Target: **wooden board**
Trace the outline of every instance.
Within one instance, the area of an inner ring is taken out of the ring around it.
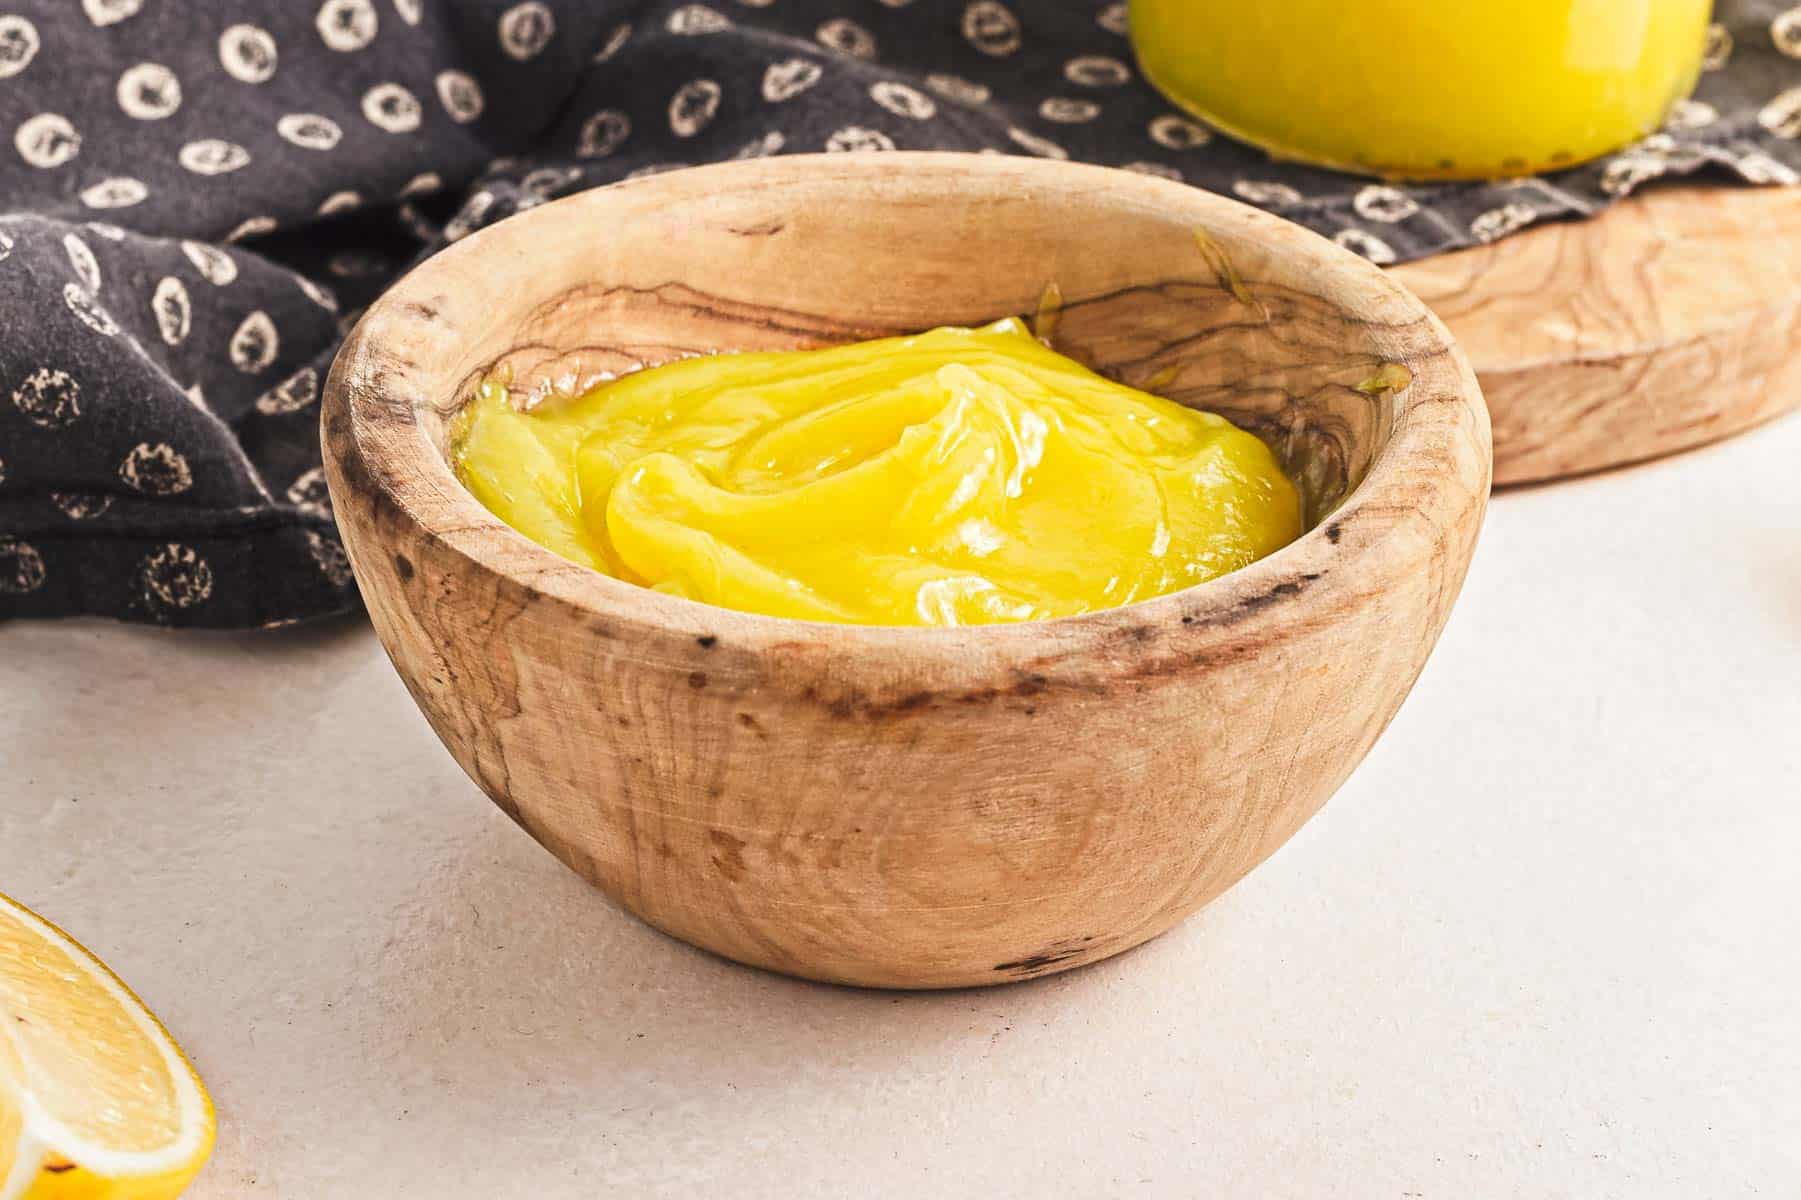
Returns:
[[[1549,224],[1496,243],[1399,266],[1392,272],[1432,307],[1456,335],[1477,370],[1492,415],[1496,485],[1555,479],[1666,455],[1735,434],[1801,404],[1801,188],[1653,188],[1592,220]]]

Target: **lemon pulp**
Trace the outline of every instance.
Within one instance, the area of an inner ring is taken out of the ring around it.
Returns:
[[[1203,582],[1271,553],[1301,533],[1300,498],[1264,443],[1224,419],[1108,380],[1038,343],[1021,321],[1009,319],[978,329],[953,328],[821,350],[717,355],[658,366],[521,413],[495,380],[486,381],[461,418],[452,453],[459,476],[481,502],[518,531],[564,556],[632,583],[727,608],[813,620],[892,625],[960,625],[1054,618],[1122,605]]]
[[[205,1163],[214,1139],[214,1112],[200,1081],[162,1026],[102,964],[59,930],[6,897],[0,895],[0,1200],[172,1200]]]

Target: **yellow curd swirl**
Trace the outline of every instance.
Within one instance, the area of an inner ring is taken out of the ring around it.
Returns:
[[[494,379],[483,384],[455,431],[453,464],[479,501],[519,532],[573,561],[658,591],[742,611],[824,621],[889,625],[963,625],[1055,618],[1123,605],[1190,586],[1246,565],[1292,541],[1302,531],[1301,500],[1266,445],[1224,419],[1108,380],[1037,342],[1022,322],[1010,318],[979,329],[954,328],[821,350],[732,354],[677,361],[520,411]]]

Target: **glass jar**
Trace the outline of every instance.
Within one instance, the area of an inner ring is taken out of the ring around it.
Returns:
[[[1145,76],[1175,104],[1230,135],[1279,157],[1379,176],[1413,179],[1460,179],[1522,174],[1571,165],[1609,152],[1653,132],[1698,79],[1712,0],[1261,0],[1244,4],[1215,0],[1129,0],[1130,33]]]

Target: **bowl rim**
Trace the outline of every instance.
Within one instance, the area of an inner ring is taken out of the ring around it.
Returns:
[[[334,358],[321,405],[322,439],[335,509],[376,504],[480,575],[554,603],[595,629],[637,642],[641,656],[674,646],[732,649],[736,656],[826,649],[834,662],[846,654],[876,673],[891,665],[912,676],[923,670],[945,688],[982,686],[1008,671],[1031,692],[1062,664],[1080,660],[1084,672],[1139,678],[1160,668],[1142,662],[1153,632],[1163,661],[1188,661],[1221,643],[1261,645],[1279,639],[1302,594],[1368,601],[1371,557],[1405,568],[1425,543],[1388,536],[1413,521],[1453,525],[1472,493],[1485,502],[1491,475],[1488,414],[1471,367],[1443,324],[1410,292],[1367,260],[1313,232],[1226,197],[1138,172],[1051,159],[950,152],[889,152],[876,154],[810,154],[712,164],[630,179],[533,207],[462,238],[417,265],[367,308]],[[894,176],[897,168],[914,180],[937,179],[945,195],[964,185],[1065,189],[1181,212],[1199,226],[1287,242],[1319,260],[1322,277],[1380,298],[1418,346],[1409,387],[1393,395],[1393,428],[1363,477],[1334,511],[1287,546],[1245,567],[1189,588],[1090,613],[1033,622],[945,627],[842,624],[749,613],[667,595],[608,576],[563,558],[508,526],[463,486],[416,416],[432,400],[416,384],[435,369],[391,350],[422,322],[441,322],[444,299],[478,286],[482,255],[511,252],[549,222],[587,219],[625,193],[666,195],[672,205],[730,188],[761,188],[800,176],[870,181]]]

